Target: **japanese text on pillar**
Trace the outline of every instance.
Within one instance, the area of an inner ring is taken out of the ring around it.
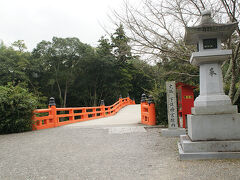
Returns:
[[[176,128],[178,127],[177,118],[177,112],[176,95],[176,88],[175,81],[168,81],[170,82],[166,82],[167,97],[168,111],[168,124],[169,128]]]

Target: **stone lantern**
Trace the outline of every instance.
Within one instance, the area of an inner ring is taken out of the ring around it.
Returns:
[[[221,66],[222,62],[228,59],[232,54],[232,50],[222,50],[221,43],[227,40],[235,30],[239,23],[233,23],[221,24],[215,23],[211,17],[211,11],[203,11],[200,25],[186,28],[185,39],[186,44],[192,45],[196,44],[199,52],[193,52],[189,63],[200,67],[200,95],[194,100],[194,106],[191,110],[192,114],[188,116],[188,135],[184,135],[180,136],[179,151],[180,155],[180,159],[198,159],[221,158],[240,158],[240,116],[238,113],[237,106],[232,105],[230,98],[224,94],[223,85],[223,80]]]

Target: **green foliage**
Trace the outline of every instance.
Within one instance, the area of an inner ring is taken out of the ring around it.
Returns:
[[[188,84],[195,85],[199,83],[199,72],[198,67],[191,65],[189,61],[190,57],[188,55],[192,53],[190,52],[186,53],[186,48],[185,50],[184,45],[183,41],[180,41],[176,44],[172,46],[174,47],[165,47],[170,51],[176,52],[176,55],[171,57],[171,58],[166,55],[167,54],[162,54],[161,57],[162,61],[157,64],[157,65],[161,72],[161,74],[159,74],[160,78],[165,80],[166,81],[173,81],[182,82]],[[194,51],[194,49],[191,50]]]
[[[17,40],[19,41],[15,41],[13,44],[12,42],[12,46],[17,48],[20,52],[22,52],[27,49],[27,48],[23,40]]]
[[[13,48],[4,46],[5,45],[1,45],[0,48],[0,85],[7,85],[8,82],[12,82],[12,83],[16,84],[20,82],[28,82],[29,80],[27,73],[30,67],[30,53],[22,53],[14,50]]]
[[[152,90],[154,86],[154,81],[153,66],[151,66],[148,64],[138,59],[134,59],[129,66],[130,66],[130,71],[132,78],[131,82],[132,88],[130,92],[129,91],[130,96],[135,98],[135,102],[140,104],[141,96],[144,92],[148,92]]]
[[[0,134],[13,133],[28,131],[32,130],[32,114],[33,110],[37,107],[38,102],[36,97],[25,88],[18,85],[14,87],[13,85],[9,84],[6,86],[0,86]]]
[[[121,25],[117,28],[115,33],[111,36],[113,51],[116,58],[119,63],[124,63],[132,58],[131,48],[128,44],[130,40],[129,39],[126,35],[124,31],[124,29],[122,24],[119,24]]]
[[[153,96],[155,104],[156,116],[156,118],[157,124],[166,125],[168,124],[168,120],[167,107],[167,100],[166,93],[165,89],[160,87],[158,83],[157,85],[156,82],[153,88],[149,93],[150,94]]]
[[[74,85],[75,80],[81,72],[81,64],[83,61],[91,59],[95,57],[93,48],[91,46],[84,44],[77,38],[63,38],[53,37],[51,42],[43,41],[38,44],[36,48],[32,51],[33,58],[37,59],[37,63],[36,65],[40,71],[36,72],[39,76],[36,78],[37,82],[41,84],[40,87],[44,87],[40,90],[47,93],[47,96],[54,96],[61,107],[65,107],[67,104],[67,98],[70,90]]]

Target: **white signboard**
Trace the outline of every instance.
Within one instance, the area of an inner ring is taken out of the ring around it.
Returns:
[[[178,128],[177,111],[176,93],[176,86],[175,81],[170,81],[166,82],[167,99],[168,116],[168,126],[170,129],[173,128]]]

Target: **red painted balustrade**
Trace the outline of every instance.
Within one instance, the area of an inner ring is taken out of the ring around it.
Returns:
[[[156,125],[156,118],[155,109],[155,105],[153,101],[153,97],[151,96],[149,96],[148,100],[145,94],[143,94],[141,100],[141,123],[147,125]]]
[[[63,108],[58,108],[54,105],[48,107],[50,108],[46,109],[38,109],[34,110],[33,114],[33,122],[34,120],[33,130],[37,130],[51,128],[60,126],[77,122],[85,121],[100,118],[111,116],[116,114],[119,110],[128,105],[135,104],[135,101],[130,99],[129,97],[126,98],[120,98],[117,102],[110,106],[101,105],[97,107],[85,107]]]

